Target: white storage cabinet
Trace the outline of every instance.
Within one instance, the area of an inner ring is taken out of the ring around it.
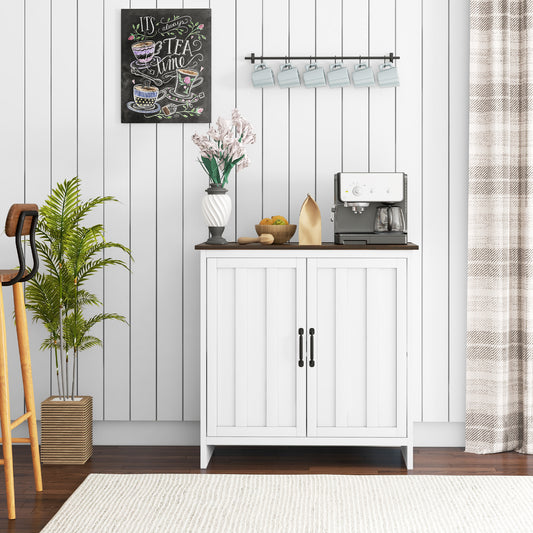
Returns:
[[[416,259],[412,250],[366,250],[276,249],[240,248],[201,250],[202,286],[202,342],[201,467],[206,469],[215,445],[346,445],[401,446],[407,468],[412,468],[412,424],[419,397],[417,383],[415,362],[408,359],[418,357],[414,350],[408,355],[409,315],[416,320],[416,284],[410,302],[407,297],[408,278],[414,275]],[[411,327],[412,335],[416,340],[416,331]]]

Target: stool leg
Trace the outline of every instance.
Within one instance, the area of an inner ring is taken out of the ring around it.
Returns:
[[[32,413],[28,420],[28,424],[33,466],[36,491],[43,491],[42,482],[38,435],[32,375],[26,311],[24,299],[23,283],[17,283],[13,285],[13,291],[15,310],[15,317],[20,358],[25,399],[26,403],[26,409]]]
[[[0,285],[0,421],[2,433],[2,442],[4,466],[8,512],[8,519],[16,519],[13,465],[12,447],[11,424],[9,397],[6,338],[5,315],[1,283]]]

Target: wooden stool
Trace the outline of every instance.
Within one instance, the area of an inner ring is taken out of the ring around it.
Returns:
[[[12,443],[30,443],[31,449],[36,490],[42,491],[42,483],[36,415],[31,367],[26,311],[24,299],[23,282],[30,280],[38,270],[38,257],[35,244],[35,231],[38,214],[37,204],[13,204],[10,209],[6,222],[5,232],[8,237],[15,237],[19,264],[19,270],[0,270],[0,418],[2,439],[3,459],[0,463],[4,465],[8,512],[8,519],[16,519]],[[5,316],[1,286],[13,286],[16,326],[26,408],[27,412],[11,423],[9,395]],[[33,267],[29,274],[26,270],[21,238],[24,235],[29,235],[33,261]],[[26,420],[29,424],[29,438],[12,438],[12,430]]]

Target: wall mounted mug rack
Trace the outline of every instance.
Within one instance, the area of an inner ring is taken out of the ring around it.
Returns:
[[[264,62],[270,60],[283,60],[287,62],[293,60],[312,60],[316,61],[321,60],[333,60],[337,61],[350,60],[357,60],[361,61],[366,60],[382,60],[392,62],[395,60],[399,60],[401,56],[395,56],[393,52],[391,52],[387,55],[379,56],[365,56],[361,55],[357,56],[346,56],[342,55],[338,56],[316,56],[312,55],[308,56],[294,56],[290,55],[284,56],[256,56],[255,53],[251,53],[250,56],[246,56],[244,60],[249,60],[253,65],[257,61]]]

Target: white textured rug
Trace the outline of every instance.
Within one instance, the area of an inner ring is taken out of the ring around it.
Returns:
[[[366,532],[496,532],[533,533],[533,477],[467,476],[399,476],[277,475],[155,474],[121,475],[103,474],[90,474],[44,529],[43,533],[67,532],[71,533],[112,532],[144,533],[167,532],[281,533],[288,532],[328,532],[333,533]]]

